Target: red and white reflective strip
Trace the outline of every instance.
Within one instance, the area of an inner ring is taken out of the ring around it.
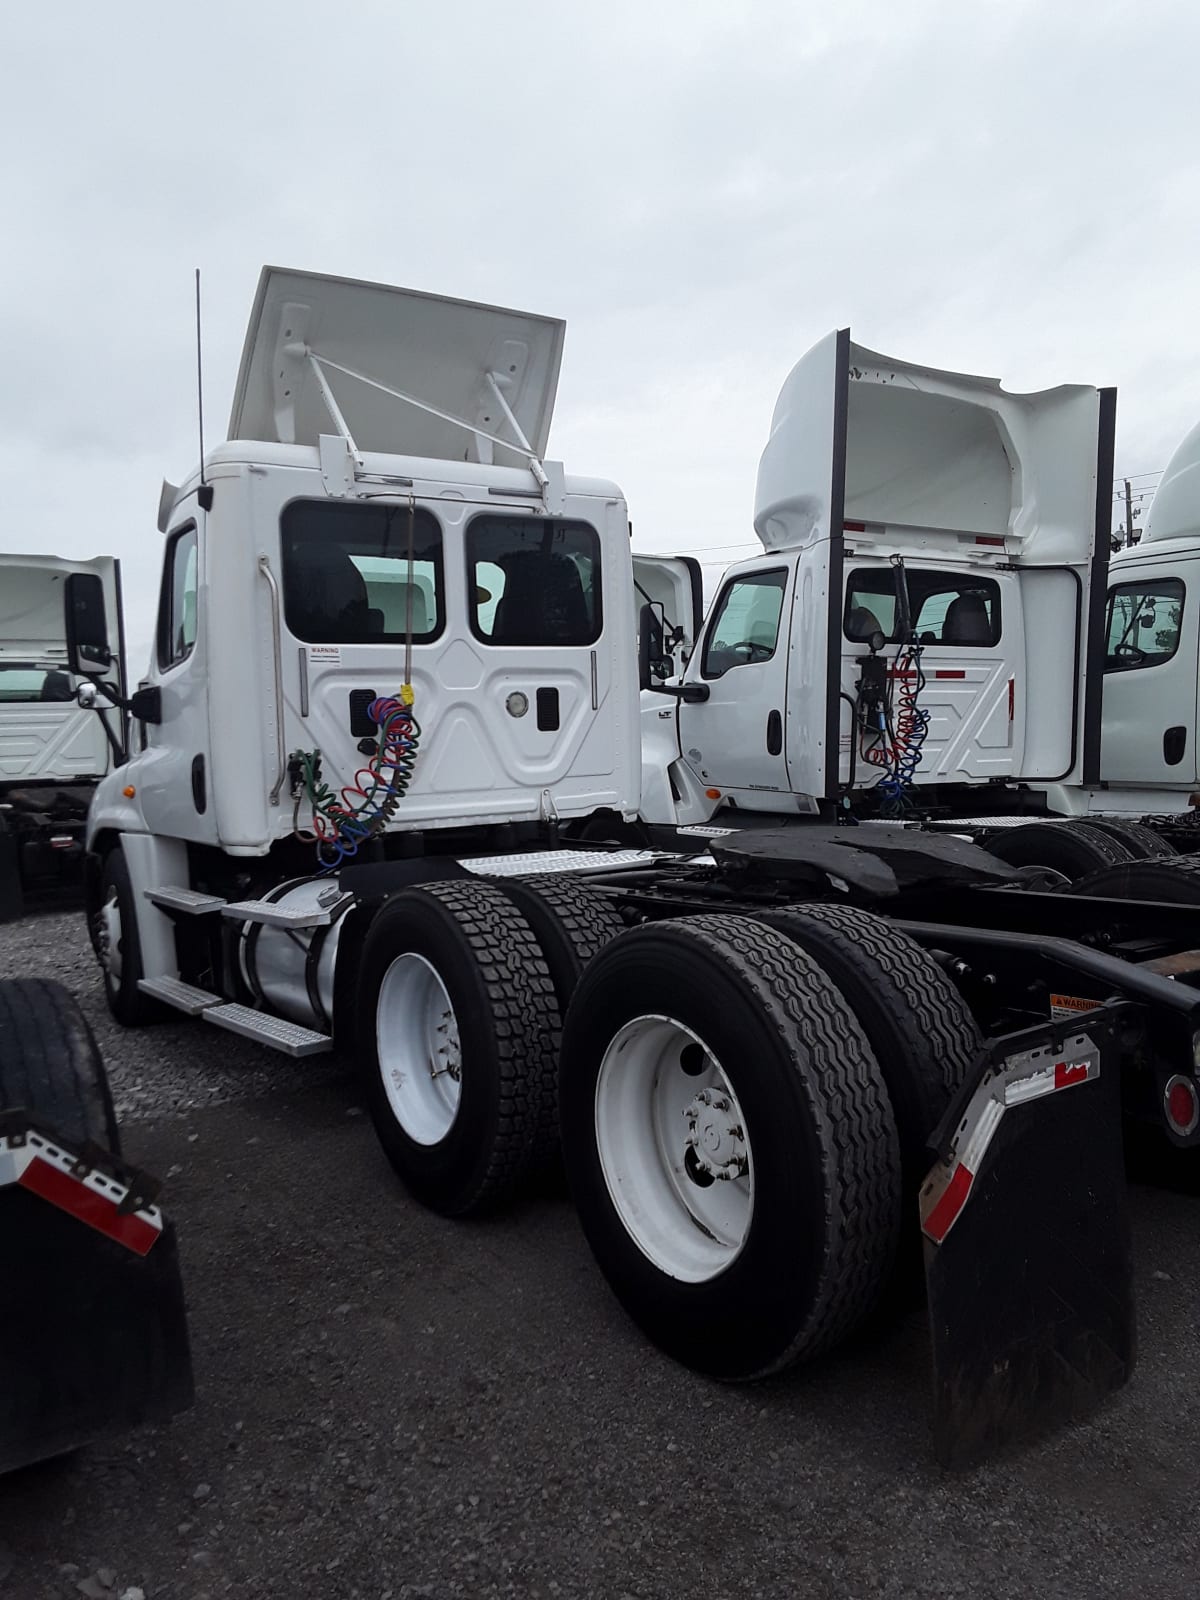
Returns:
[[[940,1162],[924,1183],[920,1195],[922,1232],[937,1245],[943,1242],[967,1203],[988,1148],[1004,1114],[1011,1107],[1097,1079],[1100,1073],[1100,1053],[1086,1035],[1079,1035],[1062,1052],[1044,1048],[1021,1053],[1006,1060],[1001,1068],[986,1075],[977,1089],[957,1130],[950,1159]]]
[[[162,1212],[153,1206],[122,1214],[118,1209],[130,1191],[126,1185],[98,1171],[75,1172],[76,1157],[36,1132],[28,1132],[18,1141],[0,1137],[0,1189],[12,1185],[22,1187],[139,1255],[144,1257],[161,1236],[164,1224]]]

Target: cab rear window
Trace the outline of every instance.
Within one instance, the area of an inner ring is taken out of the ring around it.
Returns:
[[[1000,586],[994,579],[970,574],[909,569],[905,573],[916,641],[927,646],[947,645],[957,648],[990,648],[999,643],[1002,631]],[[843,625],[846,639],[864,644],[880,632],[888,643],[901,643],[897,614],[896,579],[892,569],[854,569],[848,580]]]

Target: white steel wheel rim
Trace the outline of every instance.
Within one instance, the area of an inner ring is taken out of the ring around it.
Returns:
[[[411,951],[394,959],[383,976],[377,1004],[376,1032],[379,1069],[390,1111],[406,1135],[417,1144],[435,1146],[447,1136],[457,1116],[461,1097],[461,1050],[457,1017],[446,989],[435,967],[422,956]]]
[[[119,900],[115,889],[113,889],[99,911],[99,940],[102,964],[105,972],[114,985],[120,985],[122,973],[122,926]]]
[[[724,1070],[703,1041],[686,1026],[664,1015],[646,1015],[631,1020],[613,1037],[601,1061],[595,1092],[595,1127],[598,1156],[612,1203],[632,1240],[653,1263],[672,1278],[689,1283],[707,1282],[728,1268],[742,1251],[750,1230],[754,1204],[753,1160],[744,1116]]]

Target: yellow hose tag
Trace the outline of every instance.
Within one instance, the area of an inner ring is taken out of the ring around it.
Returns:
[[[411,708],[414,703],[414,692],[411,684],[405,683],[400,690],[399,699],[404,706]]]

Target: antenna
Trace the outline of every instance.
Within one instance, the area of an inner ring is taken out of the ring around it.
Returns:
[[[201,321],[201,289],[200,270],[197,266],[195,273],[196,354],[198,417],[200,456],[200,487],[197,498],[203,510],[208,511],[212,506],[213,492],[205,477],[202,356]]]

